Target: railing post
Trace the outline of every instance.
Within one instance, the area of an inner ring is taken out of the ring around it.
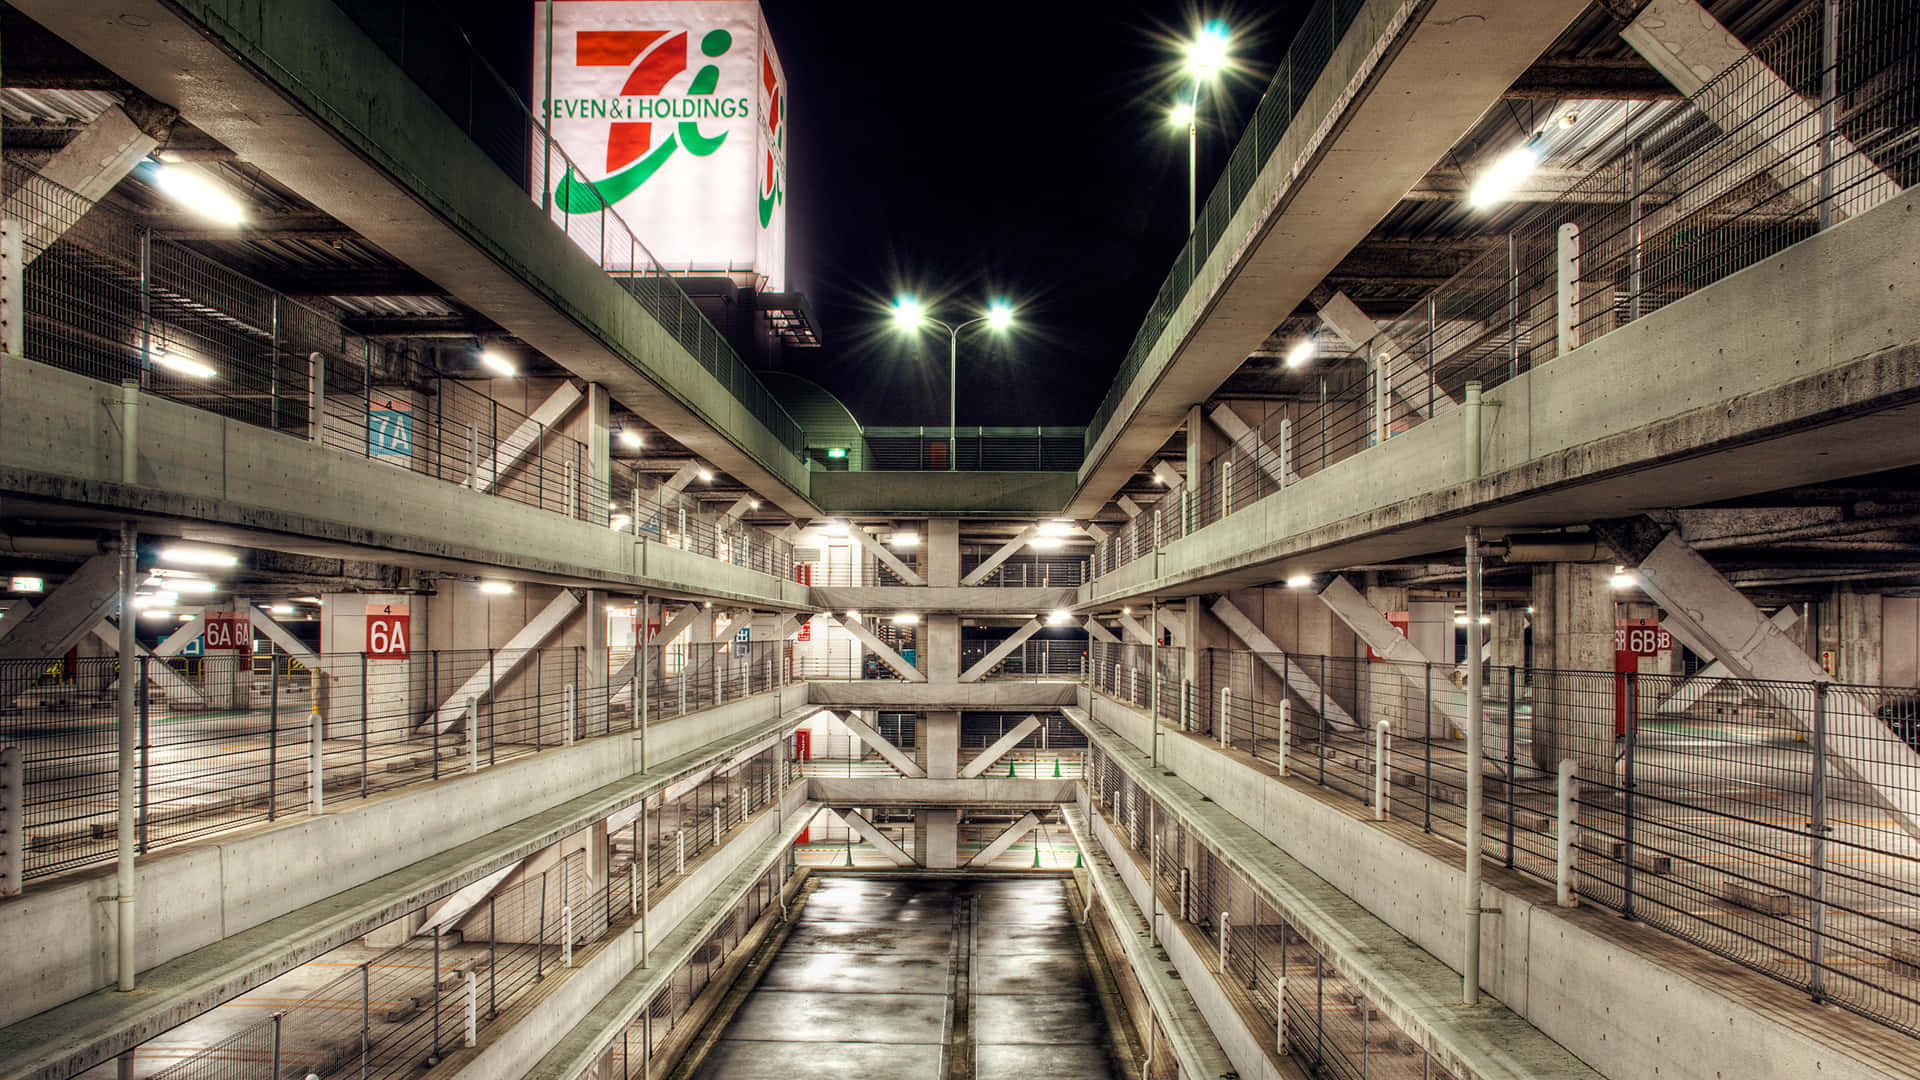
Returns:
[[[1388,815],[1388,773],[1389,721],[1381,720],[1376,723],[1374,746],[1374,821],[1385,821]]]
[[[563,905],[562,914],[562,929],[563,939],[562,946],[563,966],[570,969],[573,965],[574,925],[572,904]]]
[[[478,722],[479,716],[477,695],[468,695],[465,713],[465,720],[468,766],[468,774],[477,773],[479,765],[478,754]]]
[[[1556,276],[1556,356],[1563,355],[1577,347],[1577,295],[1581,269],[1580,230],[1578,225],[1564,222],[1557,231]]]
[[[470,970],[464,973],[463,995],[464,999],[464,1031],[463,1046],[470,1048],[477,1046],[478,1009],[478,996],[477,975],[475,971]]]
[[[1288,1046],[1285,1007],[1285,996],[1287,979],[1284,973],[1277,976],[1275,981],[1276,1023],[1275,1033],[1276,1041],[1276,1052],[1283,1057],[1289,1055]],[[1287,932],[1284,926],[1282,930],[1283,940]]]
[[[577,718],[577,692],[576,685],[570,682],[563,687],[563,709],[564,725],[562,745],[570,746],[575,742]]]
[[[25,748],[20,746],[0,746],[0,897],[19,895],[24,885],[25,875],[26,820],[24,774]]]
[[[1230,687],[1222,687],[1220,691],[1220,703],[1216,734],[1221,748],[1225,749],[1230,748],[1230,732],[1231,702],[1232,696]]]
[[[1279,709],[1279,725],[1277,745],[1277,773],[1282,776],[1288,775],[1288,759],[1290,747],[1290,735],[1292,706],[1290,696],[1283,695]]]
[[[1424,798],[1423,831],[1430,834],[1432,830],[1433,764],[1432,704],[1433,700],[1433,663],[1427,660],[1424,666],[1424,676],[1423,765],[1424,769],[1423,786]]]
[[[361,973],[361,989],[360,1072],[361,1080],[367,1080],[369,1073],[370,1041],[369,1003],[370,993],[369,961],[360,965]]]
[[[137,698],[139,736],[137,850],[143,853],[148,850],[150,810],[151,751],[152,747],[150,717],[150,665],[155,659],[149,655],[139,658],[140,676]],[[22,836],[25,832],[15,832],[14,836]],[[16,790],[24,794],[24,786]]]
[[[1508,665],[1506,756],[1507,822],[1506,851],[1506,866],[1510,869],[1515,866],[1516,771],[1517,767],[1516,749],[1517,727],[1517,671],[1514,665]]]
[[[1635,765],[1637,735],[1637,703],[1627,720],[1625,755],[1624,759],[1622,837],[1623,889],[1622,918],[1631,920],[1634,916],[1634,866],[1635,862],[1634,819]],[[1636,675],[1629,673],[1624,676],[1629,680],[1629,689],[1637,691]]]
[[[1815,683],[1814,689],[1813,730],[1813,761],[1810,781],[1811,889],[1809,920],[1810,948],[1809,961],[1811,994],[1815,1001],[1824,1001],[1826,997],[1826,975],[1825,968],[1827,903],[1826,898],[1826,838],[1830,828],[1827,822],[1827,756],[1826,739],[1828,696],[1828,683]]]
[[[1556,780],[1556,904],[1561,907],[1575,907],[1572,876],[1577,841],[1575,815],[1578,797],[1577,762],[1571,758],[1558,761]]]
[[[481,488],[479,473],[479,430],[477,421],[470,421],[467,429],[468,485],[477,491]]]
[[[318,703],[315,699],[310,701],[309,726],[309,814],[317,816],[324,812],[324,721],[318,709]]]
[[[273,655],[270,650],[270,695],[268,729],[267,784],[268,822],[274,821],[277,816],[277,799],[278,695],[279,681],[274,666]],[[248,688],[250,693],[250,674]]]
[[[1218,969],[1223,978],[1228,975],[1230,911],[1220,911],[1218,917]]]
[[[271,1017],[270,1071],[268,1077],[278,1080],[280,1073],[280,1068],[282,1057],[282,1020],[284,1013],[277,1011]]]
[[[369,793],[369,747],[371,740],[371,719],[369,713],[368,674],[368,658],[363,650],[359,657],[359,678],[358,682],[359,704],[359,715],[361,726],[360,753],[360,794],[363,799],[367,798]]]
[[[311,377],[310,424],[310,437],[312,442],[319,445],[324,445],[325,390],[325,356],[317,351],[309,354]]]
[[[1820,54],[1821,83],[1820,88],[1821,104],[1818,122],[1818,194],[1817,227],[1821,232],[1831,228],[1835,221],[1834,207],[1835,185],[1833,143],[1837,124],[1838,0],[1823,0]]]

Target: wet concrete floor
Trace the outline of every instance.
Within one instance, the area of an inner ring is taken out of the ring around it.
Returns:
[[[982,1080],[1116,1080],[1122,1075],[1111,1058],[1112,1040],[1074,924],[1067,882],[1058,878],[944,878],[904,875],[897,877],[823,877],[761,981],[738,1009],[696,1075],[699,1080],[800,1080],[854,1076],[876,1080],[978,1077]]]

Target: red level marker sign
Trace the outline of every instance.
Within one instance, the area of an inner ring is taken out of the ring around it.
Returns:
[[[409,658],[410,624],[409,605],[402,603],[369,603],[366,619],[365,655],[370,659],[405,660]]]
[[[1620,652],[1630,652],[1638,656],[1650,657],[1672,649],[1672,640],[1670,632],[1660,626],[1656,619],[1623,619],[1616,622],[1616,650]]]
[[[205,648],[210,651],[251,651],[252,643],[251,623],[246,613],[218,612],[205,614],[203,635]]]

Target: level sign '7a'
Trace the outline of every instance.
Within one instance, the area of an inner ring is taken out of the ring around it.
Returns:
[[[370,659],[391,659],[404,660],[409,658],[410,619],[409,606],[404,603],[370,603],[366,617],[365,655]]]

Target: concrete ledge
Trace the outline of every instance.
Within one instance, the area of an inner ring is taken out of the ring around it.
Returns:
[[[488,1077],[515,1077],[524,1080],[576,1080],[590,1071],[608,1046],[670,981],[684,962],[713,935],[724,919],[731,917],[732,909],[761,876],[790,854],[791,844],[820,807],[808,802],[791,813],[759,859],[744,857],[729,873],[700,895],[697,908],[682,912],[673,931],[664,935],[652,949],[647,968],[631,968],[570,1028],[555,1040],[553,1027],[544,1027],[537,1033],[551,1048],[528,1069],[483,1074]]]
[[[814,502],[830,512],[914,515],[930,513],[1021,514],[1055,514],[1065,507],[1078,479],[1074,472],[908,471],[857,472],[817,471],[810,474],[809,493]]]
[[[1019,779],[997,778],[965,780],[894,777],[835,778],[815,776],[808,780],[809,798],[829,807],[869,806],[998,807],[1052,807],[1073,800],[1077,784],[1075,779]]]
[[[856,680],[808,683],[808,703],[823,708],[897,708],[903,711],[947,710],[1014,711],[1021,709],[1052,709],[1077,702],[1079,683],[1062,679],[1047,680],[1002,680],[967,683],[910,683],[894,680]]]
[[[6,957],[9,1011],[43,1010],[0,1031],[0,1080],[64,1080],[275,976],[551,844],[702,769],[796,725],[813,712],[804,704],[779,718],[762,711],[770,698],[747,701],[662,723],[679,729],[678,742],[702,741],[643,772],[632,771],[636,739],[620,734],[309,819],[154,856],[143,862],[137,889],[142,898],[167,897],[174,907],[142,912],[141,941],[156,959],[132,994],[95,988],[111,979],[112,914],[94,900],[112,892],[111,872],[56,884],[0,906],[0,956]],[[97,929],[92,936],[72,934],[75,911],[87,910]],[[49,950],[73,949],[63,938],[78,939],[78,955],[66,960]],[[65,961],[80,975],[55,967]]]
[[[1184,1078],[1221,1078],[1237,1070],[1244,1080],[1256,1080],[1266,1074],[1248,1071],[1245,1065],[1226,1054],[1191,991],[1198,983],[1188,974],[1175,975],[1158,955],[1148,923],[1138,904],[1145,885],[1107,855],[1104,845],[1091,839],[1084,809],[1068,805],[1062,810],[1078,848],[1085,854],[1084,869],[1093,893],[1105,906],[1127,961],[1168,1038]]]
[[[17,356],[0,356],[0,384],[34,388],[12,399],[0,419],[0,493],[97,508],[116,517],[133,517],[153,532],[193,535],[307,554],[386,561],[419,568],[466,572],[505,566],[556,584],[725,600],[767,609],[813,611],[804,585],[651,543],[596,525],[217,415],[158,396],[142,394],[139,406],[139,485],[121,484],[120,388]]]
[[[813,586],[810,591],[813,609],[825,611],[858,610],[873,612],[904,611],[925,614],[933,613],[1042,615],[1073,605],[1078,590],[1072,586],[1047,588],[871,586]]]
[[[1459,1004],[1459,976],[1231,813],[1166,767],[1165,743],[1195,743],[1185,738],[1164,738],[1161,769],[1113,729],[1075,707],[1067,715],[1131,779],[1201,835],[1217,856],[1263,894],[1290,924],[1453,1076],[1478,1080],[1597,1080],[1599,1074],[1504,1005],[1490,1002],[1470,1007]],[[1651,1075],[1647,1069],[1627,1068],[1614,1075]],[[1236,800],[1228,804],[1252,810],[1261,803]]]
[[[1484,872],[1481,905],[1500,911],[1483,926],[1482,986],[1526,1021],[1608,1076],[1704,1080],[1736,1076],[1818,1076],[1855,1080],[1920,1075],[1907,1035],[1815,1003],[1797,992],[1670,936],[1596,908],[1559,909],[1550,888],[1490,864]],[[1272,775],[1271,767],[1162,726],[1159,777],[1212,800],[1201,805],[1226,821],[1247,850],[1272,852],[1287,875],[1321,883],[1330,902],[1356,909],[1379,929],[1355,937],[1355,944],[1408,936],[1428,963],[1445,969],[1439,1001],[1457,1000],[1459,977],[1433,956],[1460,954],[1463,871],[1459,848],[1399,822],[1373,823],[1368,810],[1310,785],[1297,786]],[[1096,727],[1143,759],[1152,731],[1146,715],[1094,693],[1087,704]],[[1249,878],[1263,886],[1270,875],[1260,870]]]
[[[712,925],[733,907],[758,878],[788,854],[793,839],[807,826],[816,808],[804,802],[804,785],[796,785],[699,864],[647,914],[647,969],[641,969],[641,937],[638,924],[616,933],[555,991],[542,997],[505,1032],[493,1033],[472,1056],[459,1055],[429,1075],[491,1080],[526,1076],[554,1046],[554,1032],[573,1029],[587,1019],[614,988],[637,969],[670,976],[710,935]],[[699,935],[679,932],[690,920],[708,933]]]

